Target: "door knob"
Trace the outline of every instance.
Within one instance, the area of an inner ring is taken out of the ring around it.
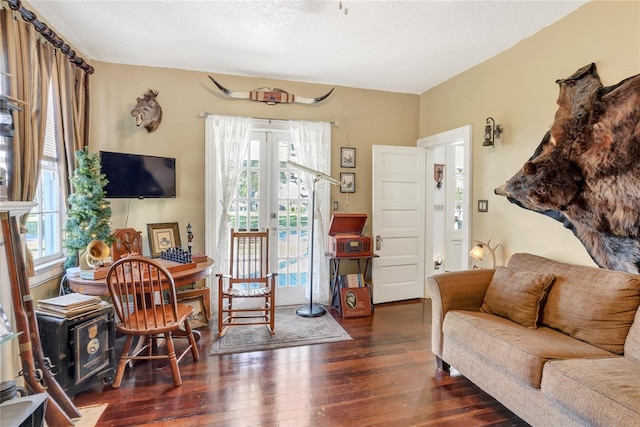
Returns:
[[[376,249],[378,252],[381,248],[381,244],[382,240],[381,236],[377,235],[375,241],[376,239]]]

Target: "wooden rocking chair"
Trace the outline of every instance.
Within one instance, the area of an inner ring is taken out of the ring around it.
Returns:
[[[274,334],[276,273],[269,273],[269,259],[268,255],[269,243],[268,231],[264,232],[237,232],[231,228],[230,257],[230,275],[217,274],[218,280],[218,334],[221,338],[231,326],[259,325],[263,324],[267,326],[271,334]],[[253,300],[255,299],[264,299],[264,304],[260,307],[252,306],[240,308],[237,300]]]

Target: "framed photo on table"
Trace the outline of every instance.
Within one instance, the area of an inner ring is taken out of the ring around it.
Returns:
[[[356,149],[351,147],[341,147],[341,167],[346,168],[356,168]]]
[[[355,193],[355,173],[340,173],[340,180],[343,184],[340,188],[340,192],[343,193]]]
[[[159,257],[162,251],[175,247],[181,247],[181,244],[179,230],[179,226],[177,222],[171,223],[163,223],[147,224],[148,237],[149,241],[150,251],[152,257]]]

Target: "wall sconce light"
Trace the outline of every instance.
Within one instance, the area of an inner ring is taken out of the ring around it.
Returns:
[[[444,169],[445,165],[443,164],[434,164],[434,180],[437,182],[436,187],[437,189],[441,189],[444,175]]]
[[[475,240],[476,244],[468,254],[473,258],[482,261],[485,253],[485,250],[489,253],[491,261],[491,268],[495,268],[495,250],[502,244],[498,244],[492,248],[490,244],[491,239],[489,239],[487,243]]]
[[[503,132],[503,128],[500,124],[496,124],[494,119],[491,117],[486,118],[486,123],[484,134],[484,140],[482,146],[494,146],[495,139],[500,139]]]
[[[435,270],[439,270],[442,265],[443,265],[444,261],[442,257],[440,256],[438,256],[434,261],[434,268]]]

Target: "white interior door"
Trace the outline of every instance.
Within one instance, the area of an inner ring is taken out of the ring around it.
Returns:
[[[375,253],[379,256],[373,260],[373,289],[374,303],[420,298],[424,296],[425,218],[425,150],[420,147],[388,146],[373,145],[372,187],[373,191],[372,202],[372,225]]]

